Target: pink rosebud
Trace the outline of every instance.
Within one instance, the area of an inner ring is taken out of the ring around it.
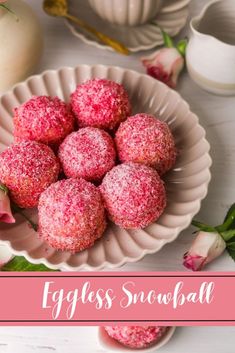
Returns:
[[[11,223],[15,223],[15,220],[12,214],[10,206],[10,200],[6,192],[4,192],[1,188],[0,191],[0,222]]]
[[[169,48],[164,48],[157,51],[147,57],[141,58],[142,63],[146,68],[149,75],[168,85],[170,88],[175,88],[177,84],[178,77],[184,66],[184,59],[177,49],[173,47]]]
[[[190,249],[184,256],[184,260],[183,264],[185,267],[194,271],[200,271],[204,266],[212,261],[223,253],[226,247],[226,244],[222,237],[216,232],[208,232],[200,231],[194,241]]]

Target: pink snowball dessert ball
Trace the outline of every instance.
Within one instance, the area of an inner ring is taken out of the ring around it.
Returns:
[[[45,96],[35,96],[23,104],[19,107],[15,109],[14,120],[14,136],[16,141],[27,140],[33,140],[54,146],[58,146],[68,134],[74,130],[75,119],[72,113],[70,106],[62,101],[57,97],[53,98]]]
[[[32,208],[37,206],[40,195],[49,185],[57,181],[60,168],[58,160],[55,156],[51,148],[43,144],[33,141],[24,141],[13,145],[12,145],[0,154],[0,180],[9,190],[11,199],[19,206],[23,208]]]
[[[135,163],[130,163],[126,164],[122,164],[115,167],[105,175],[100,188],[109,217],[112,221],[123,228],[134,229],[143,228],[159,218],[163,211],[166,205],[166,194],[164,184],[155,170],[147,166]]]
[[[77,118],[79,126],[82,127],[90,126],[100,128],[107,130],[113,130],[124,120],[131,114],[131,106],[129,100],[128,95],[123,86],[115,82],[104,79],[93,79],[85,82],[85,83],[78,85],[75,91],[71,96],[71,103],[73,111]]]
[[[72,133],[68,136],[66,138],[60,146],[58,155],[62,165],[64,172],[67,177],[81,177],[89,181],[99,181],[115,164],[116,154],[113,141],[110,135],[106,132],[97,128],[91,127],[87,127]]]
[[[92,246],[96,240],[102,236],[106,226],[105,212],[101,195],[98,188],[83,179],[64,179],[53,184],[46,190],[41,195],[38,208],[39,216],[39,236],[57,250],[68,251],[72,253],[81,251]]]
[[[123,345],[130,348],[135,349],[142,349],[147,348],[160,341],[167,331],[168,331],[168,327],[152,326],[106,326],[105,329],[108,335]]]
[[[154,116],[142,113],[130,117],[124,122],[120,126],[116,134],[115,140],[119,159],[123,162],[129,162],[129,161],[141,163],[153,167],[162,175],[174,166],[176,159],[176,149],[173,136],[166,122],[158,120]]]

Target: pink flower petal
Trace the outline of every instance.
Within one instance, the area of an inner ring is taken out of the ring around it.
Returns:
[[[184,256],[184,260],[183,265],[187,268],[192,270],[193,271],[200,271],[203,267],[204,264],[206,260],[207,259],[201,256],[195,255],[197,256],[191,256],[190,254],[186,253]]]
[[[0,222],[9,223],[15,223],[15,220],[12,214],[10,206],[10,200],[8,196],[4,191],[0,189]]]

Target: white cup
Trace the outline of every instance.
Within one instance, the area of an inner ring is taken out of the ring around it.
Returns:
[[[113,24],[125,26],[134,26],[141,25],[155,18],[161,7],[163,0],[89,0],[90,5],[95,12],[104,20]]]

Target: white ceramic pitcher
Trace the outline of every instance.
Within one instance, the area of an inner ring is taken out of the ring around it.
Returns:
[[[212,93],[223,95],[235,95],[235,8],[235,0],[216,0],[206,6],[198,17],[193,18],[191,22],[191,30],[192,34],[187,48],[186,57],[188,71],[191,77],[199,86]]]

